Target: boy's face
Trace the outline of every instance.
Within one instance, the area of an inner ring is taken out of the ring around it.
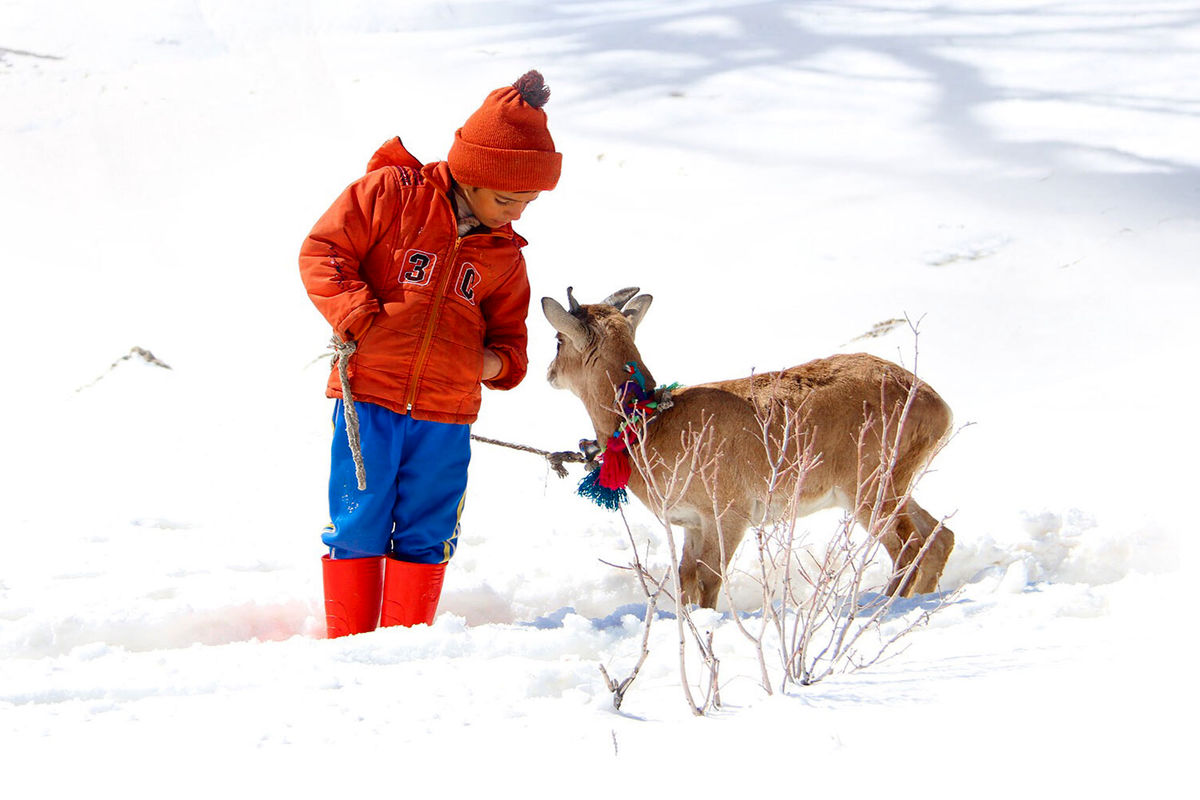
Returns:
[[[462,185],[461,189],[470,206],[475,217],[484,225],[490,228],[498,228],[519,219],[527,206],[540,195],[540,191],[528,191],[518,192],[493,190],[480,187],[473,187]]]

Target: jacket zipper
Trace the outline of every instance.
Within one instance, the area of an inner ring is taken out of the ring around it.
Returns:
[[[419,381],[425,365],[444,299],[448,284],[451,279],[458,253],[464,237],[456,237],[455,243],[440,280],[426,328],[413,369],[406,406],[406,411],[411,414],[416,397]]]

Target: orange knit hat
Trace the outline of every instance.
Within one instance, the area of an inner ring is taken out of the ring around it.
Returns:
[[[539,72],[532,69],[512,85],[492,91],[481,106],[456,133],[448,158],[450,169],[456,180],[466,185],[502,191],[537,191],[554,189],[558,181],[561,169],[561,154],[557,153],[547,127],[547,118],[542,108],[551,93]]]

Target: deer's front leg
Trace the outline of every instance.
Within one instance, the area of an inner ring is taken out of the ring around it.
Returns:
[[[683,601],[688,604],[697,605],[708,608],[715,608],[721,587],[721,569],[720,544],[711,533],[711,526],[699,525],[695,527],[685,527],[686,533],[679,569]]]

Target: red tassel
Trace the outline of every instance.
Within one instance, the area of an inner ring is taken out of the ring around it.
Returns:
[[[622,489],[628,486],[632,470],[629,456],[624,448],[616,449],[610,446],[605,452],[603,456],[598,478],[599,485],[608,489],[615,490]]]

